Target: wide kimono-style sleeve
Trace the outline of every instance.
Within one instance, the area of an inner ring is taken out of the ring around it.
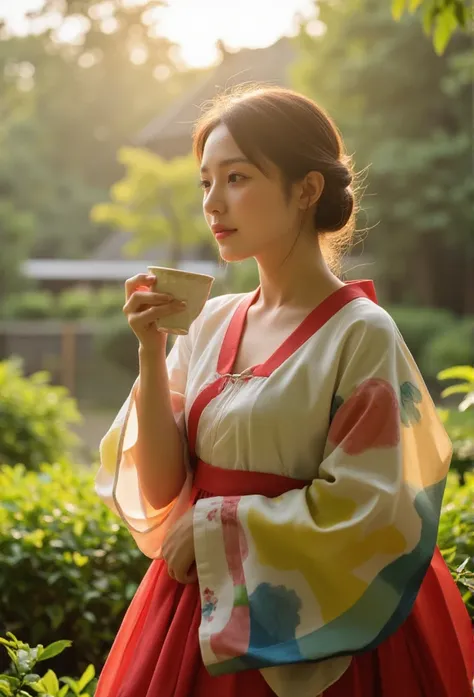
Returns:
[[[301,667],[315,675],[333,661],[375,648],[401,625],[411,610],[435,549],[444,484],[451,458],[451,444],[421,376],[393,321],[382,311],[367,321],[356,322],[341,357],[336,384],[329,388],[334,396],[323,460],[315,464],[315,479],[304,488],[291,490],[274,500],[258,495],[204,499],[197,502],[194,515],[195,548],[202,600],[200,639],[203,660],[212,675],[257,668],[268,678],[275,666],[319,662]],[[321,674],[321,691],[333,681]]]
[[[134,454],[138,433],[136,398],[138,378],[133,386],[130,394],[100,444],[100,465],[95,482],[95,490],[109,508],[118,514],[124,521],[142,552],[151,558],[155,558],[159,556],[163,539],[170,527],[190,506],[190,494],[192,486],[192,474],[190,468],[185,421],[185,393],[189,360],[191,351],[189,334],[177,338],[167,357],[167,365],[173,412],[182,437],[187,475],[184,485],[177,498],[166,507],[160,510],[154,508],[147,500],[140,486]]]

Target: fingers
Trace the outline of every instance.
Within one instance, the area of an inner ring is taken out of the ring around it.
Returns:
[[[142,273],[143,274],[138,274],[125,281],[125,292],[126,302],[132,294],[140,285],[152,288],[156,282],[156,276],[150,274]]]
[[[155,306],[139,312],[126,313],[128,317],[128,322],[132,329],[143,327],[155,321],[176,313],[184,311],[184,306],[178,301],[173,301],[165,305]]]
[[[198,580],[197,570],[194,568],[187,573],[178,572],[168,565],[167,570],[170,578],[181,584],[191,584],[197,582]]]
[[[135,312],[142,306],[157,306],[169,304],[174,298],[169,294],[150,291],[135,290],[128,299],[123,308],[124,313],[127,314]]]

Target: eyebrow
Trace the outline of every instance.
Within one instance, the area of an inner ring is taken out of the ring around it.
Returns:
[[[236,163],[253,164],[248,159],[242,156],[237,157],[229,158],[223,160],[218,163],[218,167],[220,168],[231,165]],[[208,167],[202,166],[200,171],[203,173],[208,171]]]

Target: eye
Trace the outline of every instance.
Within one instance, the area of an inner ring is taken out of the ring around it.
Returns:
[[[233,172],[234,173],[229,173],[228,177],[229,183],[233,184],[248,179],[248,177],[244,175],[239,173]],[[211,183],[207,180],[201,180],[198,184],[199,188],[206,190],[210,187]]]
[[[229,175],[229,179],[230,183],[237,183],[237,181],[235,181],[235,178],[239,178],[239,176],[241,180],[243,180],[247,179],[247,177],[241,174],[237,173],[230,173]],[[232,180],[233,177],[234,179],[234,181],[230,181]]]

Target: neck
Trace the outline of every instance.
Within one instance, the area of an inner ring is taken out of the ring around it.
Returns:
[[[277,310],[282,307],[313,307],[344,284],[328,267],[322,254],[317,238],[310,237],[298,240],[291,254],[281,264],[281,257],[277,260],[269,256],[257,258],[260,282],[260,295],[258,301],[259,309],[265,312]]]

